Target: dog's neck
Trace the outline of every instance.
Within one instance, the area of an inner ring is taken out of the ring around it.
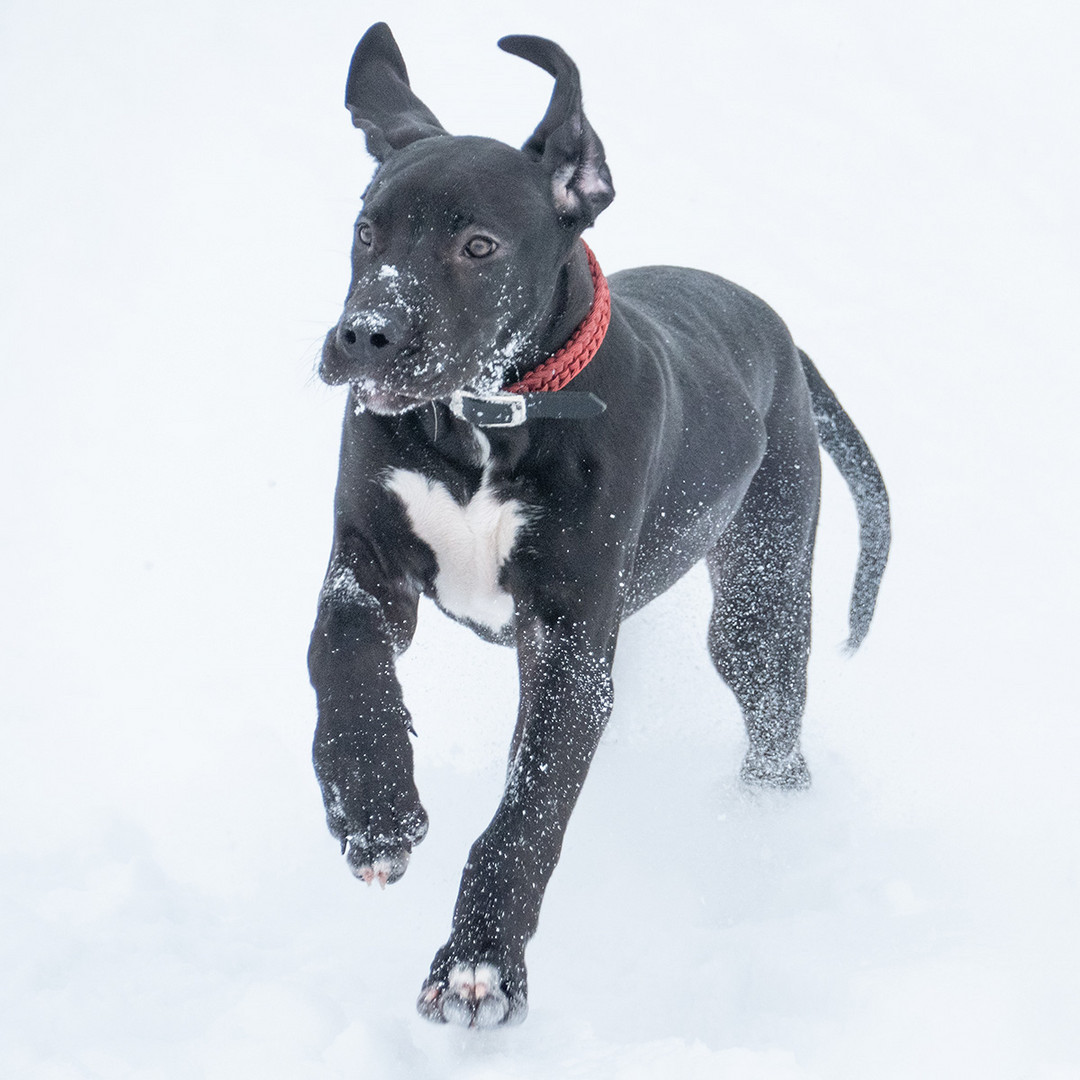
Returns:
[[[563,347],[589,313],[594,303],[593,278],[584,246],[576,241],[571,253],[561,271],[548,313],[540,322],[533,353],[507,368],[501,385],[506,386],[516,381]],[[454,417],[444,402],[433,402],[431,407],[409,414],[425,441],[437,449],[441,456],[459,466],[482,469],[493,455],[492,436],[498,452],[495,457],[513,459],[520,455],[529,441],[524,427],[478,435],[472,425]]]
[[[591,310],[594,300],[594,290],[592,276],[584,246],[576,241],[569,257],[560,272],[557,286],[546,316],[540,320],[535,340],[536,346],[532,355],[520,358],[504,371],[503,386],[515,383],[531,370],[561,349]]]
[[[584,246],[576,242],[560,277],[560,290],[564,294],[558,298],[548,332],[542,344],[542,352],[545,357],[552,354],[562,347],[589,313],[594,301],[594,290],[592,276]]]

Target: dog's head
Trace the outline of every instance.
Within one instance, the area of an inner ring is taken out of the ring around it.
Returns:
[[[583,114],[578,69],[560,47],[544,38],[524,36],[503,37],[499,46],[546,69],[557,80],[546,115],[520,150],[489,138],[451,136],[411,90],[402,55],[385,23],[370,28],[352,56],[345,102],[379,166],[365,194],[354,232],[351,285],[341,318],[325,339],[319,375],[330,384],[352,383],[358,403],[378,413],[395,414],[464,389],[498,390],[507,371],[538,362],[544,336],[565,308],[569,265],[581,233],[615,196],[602,145]]]

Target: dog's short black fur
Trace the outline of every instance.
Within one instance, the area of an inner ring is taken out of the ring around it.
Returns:
[[[349,72],[346,103],[379,163],[356,226],[351,281],[342,317],[325,341],[320,371],[325,382],[351,386],[344,424],[333,549],[308,657],[319,710],[313,756],[331,829],[356,876],[384,884],[399,879],[428,825],[413,779],[410,719],[395,674],[395,658],[411,642],[421,593],[489,639],[517,647],[521,699],[503,799],[466,861],[449,941],[437,952],[417,1005],[426,1017],[480,1027],[521,1019],[526,1009],[525,954],[573,807],[612,706],[611,668],[620,622],[705,559],[715,595],[707,648],[744,713],[749,745],[740,775],[748,784],[797,789],[810,783],[799,740],[810,639],[810,575],[819,499],[819,440],[835,460],[856,498],[862,546],[852,601],[850,646],[858,646],[868,628],[889,544],[888,502],[880,474],[859,434],[781,321],[762,301],[719,277],[686,268],[646,267],[611,275],[611,325],[596,356],[570,387],[602,398],[607,411],[587,419],[533,419],[514,427],[479,427],[454,414],[447,405],[455,391],[494,392],[555,353],[591,309],[594,289],[580,237],[615,195],[601,143],[583,114],[577,69],[558,45],[537,37],[509,37],[500,46],[546,69],[556,80],[548,111],[521,151],[486,138],[450,136],[411,91],[403,61],[388,27],[378,23],[360,41]]]

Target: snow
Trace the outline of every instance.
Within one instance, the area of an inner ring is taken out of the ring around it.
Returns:
[[[839,656],[857,540],[850,500],[829,464],[815,573],[816,639],[804,746],[815,786],[793,797],[749,795],[735,779],[744,744],[733,705],[705,658],[707,587],[699,572],[625,626],[616,663],[616,711],[575,815],[530,954],[530,1015],[523,1027],[475,1035],[425,1024],[412,1007],[434,950],[445,939],[462,862],[499,798],[514,702],[514,660],[424,607],[417,641],[399,665],[417,731],[418,786],[433,823],[402,881],[382,892],[352,879],[326,826],[308,755],[315,710],[303,658],[327,556],[343,393],[318,385],[313,364],[345,293],[351,228],[371,165],[340,101],[351,50],[376,13],[334,0],[315,6],[199,0],[178,9],[113,0],[93,5],[13,0],[0,17],[0,142],[5,148],[0,263],[0,542],[4,571],[0,881],[0,1075],[50,1080],[197,1077],[708,1078],[1074,1077],[1080,1072],[1075,660],[1077,645],[1076,355],[1076,15],[1062,5],[914,1],[901,11],[843,0],[806,4],[577,6],[570,17],[515,0],[412,4],[390,18],[420,95],[451,130],[524,142],[547,106],[549,77],[494,47],[502,33],[537,32],[559,40],[581,67],[587,112],[606,148],[618,196],[588,238],[606,272],[650,261],[701,266],[750,287],[781,312],[878,455],[893,500],[896,539],[874,628],[852,661]]]

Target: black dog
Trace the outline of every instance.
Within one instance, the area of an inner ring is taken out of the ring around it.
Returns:
[[[889,544],[889,506],[880,474],[858,432],[776,314],[754,296],[716,276],[684,268],[648,267],[614,274],[609,286],[579,237],[615,195],[601,143],[583,114],[577,69],[558,45],[538,37],[504,37],[499,46],[546,69],[556,80],[548,112],[521,150],[480,137],[451,137],[411,91],[401,55],[386,24],[376,24],[358,45],[349,74],[345,101],[379,163],[356,226],[350,286],[342,317],[325,342],[319,374],[330,384],[350,384],[336,497],[336,534],[308,659],[319,710],[313,756],[330,827],[356,876],[385,884],[401,877],[428,824],[413,781],[411,723],[395,673],[395,657],[411,643],[421,593],[488,640],[517,647],[521,699],[502,802],[466,861],[449,941],[437,952],[417,1005],[425,1017],[479,1027],[523,1018],[526,1008],[525,954],[572,810],[612,706],[611,668],[620,623],[705,558],[716,598],[707,643],[715,666],[741,705],[750,743],[740,775],[749,784],[798,789],[810,781],[798,744],[810,640],[810,573],[819,502],[819,440],[836,462],[856,499],[862,546],[851,605],[849,645],[858,646],[869,626]]]

